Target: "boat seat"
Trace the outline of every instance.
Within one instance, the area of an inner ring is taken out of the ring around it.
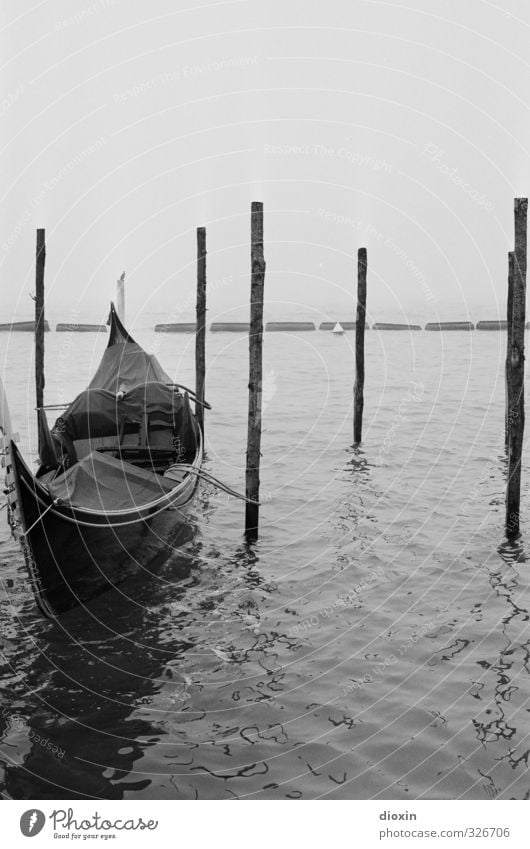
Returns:
[[[158,449],[164,449],[168,451],[175,451],[174,444],[174,436],[172,427],[165,422],[159,421],[155,416],[145,414],[141,422],[128,422],[123,430],[123,434],[119,444],[123,448]]]
[[[141,436],[140,431],[140,426],[138,422],[126,421],[122,429],[122,434],[120,438],[120,448],[136,447],[140,447]]]
[[[150,421],[146,413],[140,421],[127,419],[122,422],[120,442],[118,448],[118,456],[123,460],[133,464],[137,467],[157,472],[162,471],[175,460],[175,449],[172,439],[172,430],[165,427],[167,434],[163,437],[158,430],[150,428]]]
[[[77,461],[81,460],[93,451],[98,451],[108,453],[112,456],[118,456],[119,450],[127,431],[132,426],[138,428],[138,423],[135,423],[125,418],[120,424],[119,431],[106,435],[100,435],[77,439],[73,440],[73,445],[76,455]],[[138,445],[138,436],[135,443],[133,440],[132,444]]]
[[[81,460],[93,451],[96,450],[114,453],[119,451],[120,444],[117,435],[103,437],[97,437],[90,439],[78,439],[73,441],[73,445],[77,456],[77,460]]]
[[[183,441],[160,415],[154,413],[150,415],[146,414],[140,419],[124,418],[120,423],[119,433],[115,433],[71,440],[66,438],[66,434],[60,434],[61,441],[64,441],[63,452],[68,454],[68,465],[73,465],[95,451],[130,462],[139,467],[159,472],[175,461],[187,461],[194,456],[194,451],[186,451]]]
[[[148,444],[153,449],[164,449],[175,453],[175,438],[172,430],[166,426],[159,427],[150,425],[148,429]]]

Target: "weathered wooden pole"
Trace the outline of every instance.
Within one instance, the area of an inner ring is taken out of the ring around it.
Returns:
[[[116,303],[117,308],[118,316],[122,323],[126,322],[125,321],[125,292],[124,288],[125,278],[125,270],[121,275],[117,282],[117,305]]]
[[[359,248],[358,253],[358,277],[357,300],[356,331],[356,344],[355,353],[356,371],[354,389],[354,444],[362,442],[362,425],[364,402],[364,380],[365,376],[364,361],[364,347],[366,316],[367,276],[367,253],[366,248]]]
[[[519,535],[520,517],[520,499],[521,465],[524,431],[524,354],[527,256],[527,220],[528,198],[515,198],[514,203],[515,235],[515,244],[513,264],[513,300],[511,353],[508,371],[509,375],[508,384],[509,413],[508,422],[509,435],[508,450],[508,473],[506,503],[506,535],[510,540]]]
[[[45,322],[44,285],[44,278],[46,251],[44,229],[37,229],[36,240],[36,263],[35,286],[35,367],[36,401],[37,408],[43,407],[44,399],[45,376],[44,371],[44,344]]]
[[[509,373],[511,356],[513,317],[513,291],[514,269],[514,251],[508,252],[508,283],[507,306],[507,340],[506,355],[505,378],[506,390],[505,413],[505,447],[508,451],[509,435],[510,400],[508,396]]]
[[[206,230],[203,226],[197,229],[197,287],[196,310],[196,339],[195,351],[196,381],[195,392],[196,396],[195,415],[203,433],[204,433],[204,416],[205,378],[206,312]]]
[[[254,541],[258,535],[259,507],[257,503],[259,499],[262,399],[262,353],[264,285],[266,264],[264,258],[263,231],[263,203],[253,202],[251,208],[251,287],[250,310],[249,351],[249,394],[246,469],[246,497],[252,501],[246,503],[245,530],[247,541]]]

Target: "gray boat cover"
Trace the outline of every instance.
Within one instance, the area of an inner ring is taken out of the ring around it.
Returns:
[[[167,428],[179,437],[183,450],[188,454],[194,455],[198,442],[198,427],[191,411],[188,398],[174,392],[173,388],[160,383],[146,383],[134,387],[119,398],[106,389],[89,389],[80,394],[56,422],[52,434],[60,441],[73,441],[79,439],[96,439],[102,437],[115,437],[118,443],[126,423],[140,423],[146,413],[150,427]]]
[[[159,382],[165,384],[170,384],[171,380],[162,367],[155,356],[147,353],[137,343],[131,342],[114,344],[106,348],[99,366],[88,387],[90,389],[102,389],[116,394],[120,391],[127,391],[134,386],[151,382]]]
[[[176,484],[152,472],[102,453],[94,451],[46,485],[51,496],[70,506],[109,512],[120,510],[134,510],[159,498],[173,489]]]
[[[162,461],[161,450],[166,451],[168,460],[190,461],[195,456],[200,437],[198,425],[191,411],[189,397],[178,392],[154,355],[148,354],[127,334],[111,305],[111,338],[98,368],[87,389],[81,393],[57,419],[47,443],[41,442],[46,447],[46,457],[41,459],[42,465],[48,468],[57,468],[63,461],[72,470],[77,461],[92,449],[102,448],[101,439],[126,449],[137,449],[150,459],[150,445],[159,452],[158,459]],[[145,462],[146,457],[138,454],[138,466]],[[81,443],[85,443],[78,453],[75,446]],[[79,471],[80,480],[86,472],[85,468]],[[40,430],[45,435],[44,421]],[[74,491],[81,492],[76,482]],[[103,462],[96,458],[93,465]]]

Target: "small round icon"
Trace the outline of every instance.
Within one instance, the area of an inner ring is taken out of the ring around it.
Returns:
[[[27,837],[33,837],[40,833],[45,824],[46,818],[43,812],[38,809],[30,809],[23,813],[20,819],[20,829],[23,835]]]

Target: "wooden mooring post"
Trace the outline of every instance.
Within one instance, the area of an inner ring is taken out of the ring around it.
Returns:
[[[35,285],[35,368],[36,402],[37,408],[42,408],[44,404],[44,390],[45,384],[44,361],[45,308],[44,295],[44,279],[46,250],[44,229],[37,229],[36,238],[36,262]]]
[[[514,269],[514,251],[508,252],[508,283],[507,306],[507,343],[506,354],[505,377],[506,390],[505,413],[505,445],[508,451],[509,437],[510,402],[508,391],[509,374],[512,342],[513,316],[513,291]]]
[[[359,444],[362,440],[362,426],[364,403],[364,380],[365,376],[364,359],[364,347],[366,316],[367,279],[367,248],[359,248],[358,253],[358,268],[356,330],[355,359],[356,367],[354,390],[354,444]]]
[[[246,497],[251,500],[246,502],[245,523],[245,534],[248,542],[256,540],[258,535],[260,468],[262,401],[262,349],[263,327],[263,304],[265,275],[263,209],[262,202],[253,202],[251,208],[251,283],[249,349],[249,391],[246,469]]]
[[[511,351],[508,359],[507,380],[507,393],[509,408],[508,423],[508,472],[506,502],[506,534],[509,540],[519,536],[520,518],[521,462],[522,458],[525,413],[524,408],[524,353],[526,298],[527,244],[527,222],[528,198],[515,198],[514,205],[515,241],[513,261],[513,293]]]
[[[205,387],[206,355],[205,356],[206,340],[206,232],[205,227],[198,227],[197,232],[197,285],[195,355],[196,376],[195,395],[196,393],[195,416],[204,435],[204,411]]]

